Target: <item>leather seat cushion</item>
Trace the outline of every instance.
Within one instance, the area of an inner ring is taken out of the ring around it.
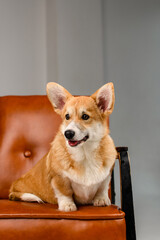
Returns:
[[[26,219],[30,218],[35,219],[39,218],[40,219],[81,219],[86,220],[107,219],[122,219],[125,217],[125,213],[120,210],[117,206],[113,205],[106,207],[83,206],[78,206],[78,211],[72,212],[62,212],[58,210],[57,205],[47,204],[49,203],[43,204],[22,202],[19,202],[6,200],[2,199],[4,200],[0,200],[0,219],[3,218],[8,219],[12,218],[17,219]]]
[[[0,233],[1,239],[10,240],[29,240],[41,239],[50,240],[55,239],[62,240],[60,239],[71,240],[69,239],[78,240],[86,240],[90,239],[95,240],[116,240],[122,240],[126,239],[126,231],[125,214],[119,208],[114,205],[107,207],[79,206],[78,207],[78,211],[66,213],[67,212],[62,212],[57,209],[57,205],[45,204],[30,203],[22,202],[14,202],[7,200],[0,200]]]
[[[109,220],[98,220],[100,221],[90,220],[91,221],[82,220],[50,219],[0,219],[0,233],[1,239],[10,240],[37,240],[41,239],[50,240],[56,239],[55,240],[97,240],[126,240],[126,230],[125,219]]]

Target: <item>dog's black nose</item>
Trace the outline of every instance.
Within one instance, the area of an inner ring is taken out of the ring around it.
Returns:
[[[66,130],[64,134],[67,139],[72,139],[74,137],[75,133],[73,130]]]

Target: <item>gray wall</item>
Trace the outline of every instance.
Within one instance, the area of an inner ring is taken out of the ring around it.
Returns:
[[[97,0],[36,0],[0,0],[0,80],[1,86],[0,91],[0,95],[9,95],[16,94],[20,95],[31,94],[45,94],[45,86],[48,81],[55,81],[61,84],[74,94],[90,94],[103,84],[104,75],[103,62],[103,49],[102,18],[101,1]]]
[[[115,85],[116,97],[116,102],[115,109],[111,118],[111,133],[116,145],[128,145],[131,160],[135,207],[137,231],[138,239],[147,240],[152,239],[156,240],[159,239],[160,229],[159,231],[160,222],[159,218],[160,214],[160,157],[159,153],[160,143],[160,49],[160,1],[152,0],[136,0],[132,1],[124,0],[104,0],[102,5],[103,9],[105,64],[105,79],[108,81],[113,81]]]
[[[56,0],[57,10],[57,49],[58,71],[58,82],[68,89],[74,94],[90,94],[93,92],[103,84],[103,79],[104,75],[103,70],[103,48],[102,44],[103,40],[102,35],[102,20],[101,5],[101,1],[97,0]]]
[[[19,94],[36,94],[45,93],[45,87],[47,79],[46,62],[46,23],[45,0],[0,0],[0,95]]]

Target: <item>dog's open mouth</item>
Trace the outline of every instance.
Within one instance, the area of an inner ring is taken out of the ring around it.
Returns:
[[[68,140],[69,145],[72,147],[74,147],[78,145],[83,142],[88,141],[86,140],[90,137],[88,135],[86,136],[82,139],[78,141],[76,141]]]

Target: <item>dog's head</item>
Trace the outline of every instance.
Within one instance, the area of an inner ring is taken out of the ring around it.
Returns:
[[[108,115],[112,113],[114,106],[115,97],[114,96],[114,88],[113,83],[108,83],[103,86],[99,89],[92,95],[90,97],[84,96],[75,97],[70,94],[67,90],[58,84],[52,82],[47,84],[47,94],[50,101],[54,108],[55,112],[61,115],[63,121],[61,126],[61,130],[65,137],[68,146],[71,147],[81,146],[87,142],[92,142],[99,141],[106,134],[107,128],[106,119]]]

